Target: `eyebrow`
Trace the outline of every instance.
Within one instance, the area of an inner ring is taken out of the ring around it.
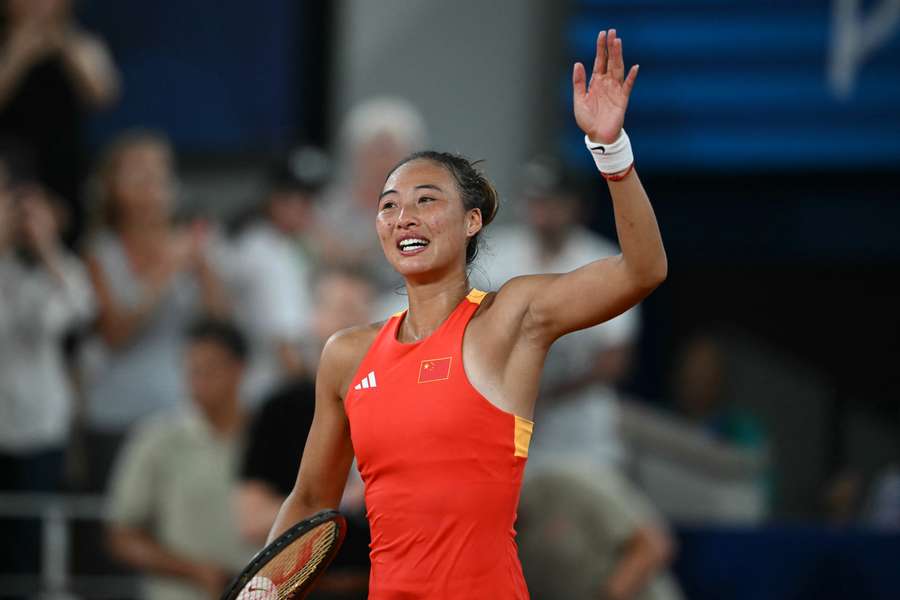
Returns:
[[[414,190],[425,189],[430,189],[438,191],[443,193],[443,189],[438,186],[433,184],[422,184],[415,186]],[[393,193],[397,193],[397,191],[393,189],[389,189],[381,193],[379,197],[379,200],[383,198],[387,195]]]

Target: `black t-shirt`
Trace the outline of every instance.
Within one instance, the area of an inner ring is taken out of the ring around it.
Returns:
[[[285,496],[290,493],[294,485],[302,454],[314,415],[315,395],[314,383],[307,380],[299,380],[288,384],[277,391],[261,406],[250,427],[246,452],[240,474],[242,480],[257,480],[267,483],[279,494]]]
[[[275,392],[260,408],[250,426],[246,451],[240,473],[240,479],[261,481],[269,485],[279,494],[285,496],[292,491],[314,414],[315,398],[315,383],[308,380],[298,380],[289,383]],[[369,567],[368,548],[370,536],[367,522],[362,515],[347,515],[348,533],[342,548],[332,564],[333,569],[344,567]]]
[[[79,196],[84,169],[82,134],[82,127],[85,111],[72,78],[67,72],[62,55],[54,53],[31,66],[18,83],[5,104],[0,109],[0,137],[16,145],[18,151],[24,154],[34,172],[30,174],[61,196],[69,211],[70,229],[77,234],[83,225],[84,211]]]

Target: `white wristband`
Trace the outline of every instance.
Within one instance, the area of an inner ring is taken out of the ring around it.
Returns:
[[[586,134],[584,138],[586,146],[591,153],[597,167],[601,173],[610,174],[617,173],[626,170],[634,161],[630,140],[623,128],[618,138],[615,142],[608,144],[591,141]]]

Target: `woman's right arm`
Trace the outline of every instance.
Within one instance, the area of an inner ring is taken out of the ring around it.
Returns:
[[[268,544],[293,525],[321,510],[338,508],[353,459],[353,451],[348,420],[344,410],[342,398],[350,371],[354,368],[360,357],[360,348],[353,333],[344,331],[336,334],[325,344],[316,379],[316,402],[314,419],[308,436],[294,488],[284,501],[267,539]]]

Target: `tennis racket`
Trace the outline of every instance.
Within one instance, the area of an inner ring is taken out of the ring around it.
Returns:
[[[296,524],[260,551],[230,585],[220,600],[296,600],[305,598],[338,551],[345,537],[347,527],[345,518],[336,510],[324,510]]]

